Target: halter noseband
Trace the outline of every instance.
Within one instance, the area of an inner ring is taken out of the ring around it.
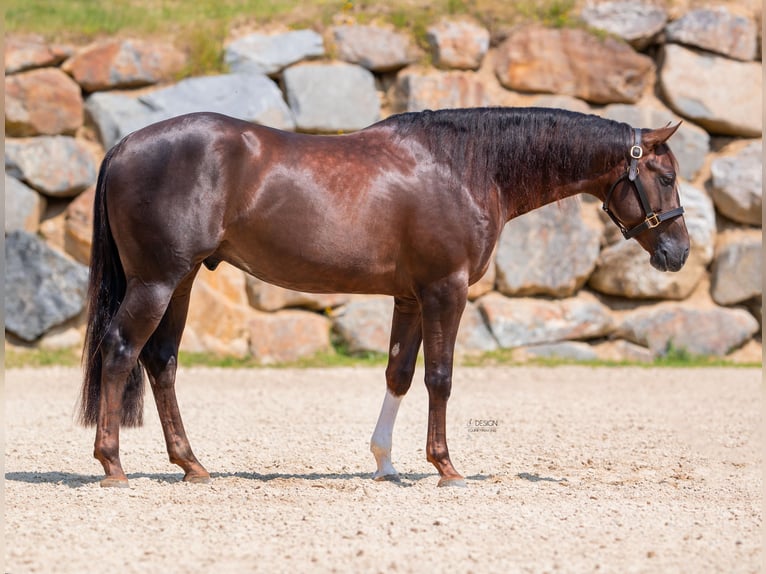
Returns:
[[[634,132],[634,143],[630,150],[630,163],[627,171],[612,184],[605,198],[602,208],[618,227],[626,239],[632,238],[647,230],[659,226],[662,222],[679,216],[684,213],[684,208],[680,206],[669,211],[656,213],[650,207],[648,198],[638,175],[638,161],[643,155],[643,150],[641,146],[641,130],[636,128]],[[613,193],[617,186],[626,179],[634,186],[646,217],[644,221],[628,230],[608,207]]]

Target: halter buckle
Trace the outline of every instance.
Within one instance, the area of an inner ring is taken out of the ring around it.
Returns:
[[[630,157],[633,159],[637,159],[635,160],[642,158],[643,154],[643,150],[641,146],[639,145],[633,145],[630,149]]]
[[[661,221],[659,214],[654,213],[646,217],[647,229],[651,229],[655,228],[660,225]]]

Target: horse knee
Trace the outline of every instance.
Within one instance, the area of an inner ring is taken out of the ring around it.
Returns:
[[[138,351],[121,335],[117,329],[112,329],[106,335],[101,345],[101,350],[104,368],[110,373],[128,372],[133,368],[137,360],[138,355]]]
[[[386,370],[386,377],[387,385],[391,392],[396,396],[401,396],[407,393],[411,385],[415,370],[414,366],[399,364],[390,364]]]
[[[426,372],[425,383],[429,394],[447,400],[451,393],[452,380],[451,371],[444,369],[434,369]]]

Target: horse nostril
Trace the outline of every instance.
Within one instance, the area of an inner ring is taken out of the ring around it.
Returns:
[[[684,249],[682,257],[682,263],[684,263],[686,262],[690,252],[690,248],[688,246]]]

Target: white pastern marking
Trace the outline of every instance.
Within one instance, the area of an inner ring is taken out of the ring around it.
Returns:
[[[394,395],[387,389],[378,420],[371,439],[370,449],[376,459],[377,469],[373,476],[374,479],[379,480],[385,477],[394,476],[398,474],[392,464],[391,459],[392,437],[394,424],[402,398]]]

